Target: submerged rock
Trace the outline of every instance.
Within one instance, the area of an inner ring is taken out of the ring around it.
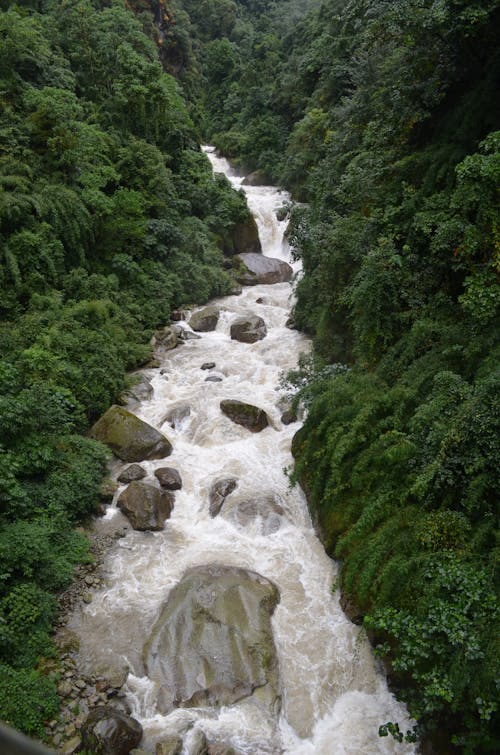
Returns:
[[[158,531],[163,529],[165,520],[169,518],[173,507],[173,496],[165,491],[161,491],[152,485],[140,482],[132,482],[119,497],[117,504],[118,508],[126,515],[134,529],[142,531]]]
[[[189,404],[185,403],[181,403],[171,408],[165,415],[161,423],[168,422],[175,429],[184,419],[190,415],[191,410]]]
[[[259,254],[248,253],[235,256],[236,268],[235,272],[236,278],[243,285],[272,284],[291,280],[293,273],[293,269],[288,263],[282,260],[275,258],[266,257]]]
[[[129,483],[133,481],[137,481],[142,479],[147,475],[146,471],[143,467],[138,464],[131,464],[123,470],[117,478],[119,482],[124,483]]]
[[[182,488],[182,480],[180,474],[177,469],[170,467],[163,467],[155,470],[154,475],[158,480],[162,488],[174,491]]]
[[[236,499],[232,498],[228,501],[225,501],[222,506],[221,515],[243,528],[247,527],[253,522],[258,519],[260,520],[260,526],[261,534],[265,535],[269,535],[279,530],[285,513],[281,505],[277,502],[273,496],[266,496],[256,499]]]
[[[212,517],[215,517],[219,512],[227,496],[234,491],[237,486],[238,482],[236,478],[226,478],[215,482],[211,487],[209,493],[209,512]]]
[[[142,739],[143,731],[141,724],[133,718],[109,706],[100,706],[95,708],[89,713],[82,730],[82,741],[83,749],[95,755],[126,755],[138,745]]]
[[[268,334],[264,320],[257,315],[241,316],[231,323],[230,330],[231,339],[246,343],[253,343],[264,338]]]
[[[253,405],[238,400],[230,399],[220,401],[220,408],[225,415],[234,422],[243,426],[252,432],[261,432],[269,423],[267,415],[265,411]]]
[[[238,568],[216,565],[191,568],[173,589],[144,649],[143,656],[148,676],[161,685],[160,709],[163,714],[176,707],[188,707],[229,705],[252,694],[256,689],[265,688],[269,693],[267,703],[275,705],[278,698],[278,666],[270,619],[275,607],[279,601],[279,592],[275,585],[257,573]],[[267,700],[264,693],[258,700]]]
[[[219,317],[219,311],[216,307],[208,306],[194,313],[189,320],[189,325],[194,331],[201,332],[207,332],[215,330]]]
[[[90,437],[105,443],[115,455],[124,461],[133,462],[148,459],[159,459],[170,455],[172,451],[172,446],[166,437],[153,427],[122,407],[114,405],[94,424],[90,431]]]

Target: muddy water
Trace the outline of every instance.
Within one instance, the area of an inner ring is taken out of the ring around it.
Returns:
[[[176,495],[174,511],[163,532],[152,534],[129,530],[106,559],[106,588],[94,594],[92,602],[72,617],[71,626],[81,637],[81,663],[89,672],[101,664],[128,664],[131,670],[126,688],[131,714],[140,720],[145,730],[144,749],[152,749],[165,732],[202,728],[209,741],[221,741],[248,755],[285,752],[291,755],[367,755],[373,753],[413,753],[414,747],[378,737],[378,725],[390,720],[409,726],[406,710],[391,696],[362,630],[347,620],[332,589],[336,570],[314,533],[301,489],[290,489],[284,469],[291,464],[290,444],[299,424],[282,425],[279,382],[280,374],[296,365],[301,352],[307,352],[311,346],[304,336],[285,327],[292,302],[292,285],[286,283],[245,288],[242,294],[217,300],[221,313],[217,329],[168,353],[162,368],[148,373],[154,387],[153,398],[142,403],[135,413],[167,434],[175,449],[169,459],[142,463],[151,479],[155,468],[167,465],[179,468],[184,486]],[[245,701],[220,709],[182,709],[163,717],[156,709],[156,686],[146,677],[142,661],[142,648],[169,592],[189,567],[214,563],[233,565],[259,572],[279,586],[281,599],[272,620],[279,660],[283,707],[278,721]],[[277,531],[266,535],[260,519],[242,528],[222,516],[211,518],[208,509],[208,491],[215,480],[232,476],[240,480],[236,494],[247,499],[273,496],[286,512]],[[257,220],[264,254],[288,260],[289,251],[283,237],[287,222],[278,222],[275,212],[289,197],[273,187],[245,187],[248,203]],[[219,401],[230,397],[254,403],[266,411],[272,424],[259,434],[252,434],[220,414]],[[250,345],[230,340],[230,321],[249,312],[264,318],[269,333],[264,340]],[[189,404],[190,414],[174,428],[164,421],[166,413],[178,404]],[[225,172],[236,187],[241,183],[225,162],[205,147],[215,171]],[[100,526],[119,529],[126,522],[114,503]],[[215,369],[201,370],[205,362],[215,362]],[[185,739],[184,755],[189,755],[189,732]],[[222,378],[219,382],[205,381],[210,374]]]

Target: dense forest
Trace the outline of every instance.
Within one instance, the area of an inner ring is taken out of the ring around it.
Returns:
[[[56,610],[55,594],[69,582],[75,563],[87,557],[86,539],[74,527],[96,510],[107,457],[105,447],[84,436],[87,428],[126,388],[126,372],[149,360],[152,330],[168,322],[171,308],[191,302],[201,302],[230,290],[231,281],[224,270],[221,248],[230,246],[236,228],[249,217],[245,202],[221,176],[214,179],[178,84],[162,67],[150,32],[151,14],[138,18],[121,2],[105,3],[77,0],[70,2],[1,3],[0,32],[0,568],[0,717],[30,734],[43,735],[43,722],[58,710],[55,680],[41,673],[40,659],[53,653],[49,637]]]
[[[290,189],[297,204],[291,212],[290,241],[303,266],[294,315],[297,326],[313,336],[315,354],[288,378],[309,413],[295,440],[293,481],[301,480],[328,552],[339,560],[342,595],[356,621],[363,621],[390,673],[391,682],[417,722],[417,734],[435,743],[435,752],[490,753],[498,751],[498,553],[499,427],[500,117],[499,0],[136,0],[132,1],[34,0],[14,4],[0,0],[0,357],[0,710],[4,719],[31,734],[43,735],[43,721],[58,709],[54,680],[44,674],[40,658],[51,655],[50,632],[56,609],[55,594],[70,580],[74,564],[87,557],[85,538],[74,528],[95,510],[107,458],[104,447],[84,436],[87,427],[126,387],[126,372],[148,361],[151,331],[167,322],[172,308],[231,290],[221,251],[248,216],[243,199],[212,173],[197,144],[208,139],[236,163]],[[396,722],[381,722],[381,734],[404,738]]]
[[[295,480],[301,480],[328,551],[341,561],[341,585],[346,603],[365,624],[391,672],[392,683],[416,719],[418,735],[433,738],[438,752],[484,753],[498,751],[498,626],[499,356],[498,330],[500,225],[500,100],[499,2],[408,0],[325,0],[321,2],[249,2],[177,0],[190,23],[179,21],[191,42],[182,76],[201,128],[220,150],[246,169],[258,169],[290,190],[303,205],[293,212],[291,241],[305,271],[297,287],[296,323],[314,337],[315,356],[290,378],[309,412],[304,426],[294,440]],[[402,737],[396,722],[387,722],[380,733]],[[174,50],[181,44],[182,33],[171,32]]]

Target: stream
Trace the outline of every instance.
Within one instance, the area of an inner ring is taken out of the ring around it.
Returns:
[[[152,751],[166,730],[183,732],[202,729],[209,742],[220,742],[240,754],[337,755],[415,754],[416,746],[378,737],[378,725],[397,720],[402,730],[412,727],[406,709],[389,692],[385,677],[362,628],[351,623],[340,608],[338,592],[332,592],[337,567],[326,555],[313,529],[303,493],[298,486],[291,488],[284,470],[291,465],[290,442],[301,423],[281,424],[283,405],[279,384],[282,373],[296,366],[300,354],[311,349],[307,337],[285,326],[293,301],[292,283],[246,286],[240,295],[222,298],[212,303],[221,311],[217,328],[167,353],[161,368],[145,371],[155,389],[152,397],[133,410],[139,417],[165,433],[175,448],[167,460],[141,462],[151,482],[154,470],[167,464],[179,469],[184,486],[175,493],[175,506],[163,532],[141,532],[130,529],[110,550],[104,567],[105,587],[93,593],[92,602],[76,610],[69,625],[80,637],[80,665],[90,671],[101,664],[128,664],[130,672],[125,689],[128,707],[144,728],[143,749]],[[227,706],[179,708],[165,716],[158,712],[156,684],[145,675],[141,650],[168,596],[188,569],[211,563],[245,568],[264,576],[279,588],[280,600],[271,619],[279,666],[281,710],[275,717],[243,700]],[[267,531],[258,517],[243,526],[225,516],[210,517],[208,506],[209,489],[215,480],[237,477],[239,497],[277,500],[284,513],[276,530]],[[289,261],[297,273],[301,263],[292,263],[284,236],[287,221],[278,222],[276,212],[290,197],[276,188],[244,186],[248,204],[256,219],[264,255]],[[271,424],[260,433],[252,433],[223,416],[218,405],[222,399],[239,399],[265,409]],[[230,324],[238,315],[257,314],[265,320],[268,336],[252,344],[230,340]],[[224,172],[237,189],[243,180],[209,147],[204,147],[215,172]],[[127,522],[115,503],[125,486],[121,486],[99,526],[119,528]],[[191,413],[171,427],[164,419],[167,411],[187,403]],[[184,737],[183,755],[190,755],[190,734]],[[215,362],[214,369],[200,369],[206,362]],[[114,477],[127,465],[117,462]],[[207,381],[208,375],[222,380]]]

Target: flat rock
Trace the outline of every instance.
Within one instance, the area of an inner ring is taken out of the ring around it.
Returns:
[[[238,400],[230,399],[220,401],[221,411],[230,419],[234,422],[243,426],[252,432],[261,432],[269,423],[267,415],[265,411],[253,405]]]
[[[143,658],[148,676],[160,685],[162,693],[158,701],[160,712],[167,713],[175,707],[188,707],[229,705],[263,688],[272,692],[271,697],[275,703],[278,696],[278,665],[271,624],[271,616],[279,600],[279,592],[275,585],[257,573],[238,568],[218,565],[210,565],[191,568],[172,590],[148,641],[144,647]]]
[[[159,459],[170,455],[173,449],[171,444],[165,436],[153,427],[122,407],[114,405],[94,424],[89,433],[91,437],[104,443],[111,449],[116,456],[124,461],[130,462],[141,461],[147,459]]]
[[[140,743],[143,733],[142,725],[136,720],[109,706],[100,706],[95,708],[90,712],[82,729],[82,745],[84,750],[97,755],[126,755]]]
[[[212,517],[214,517],[219,513],[224,502],[227,496],[236,489],[238,482],[236,478],[226,478],[214,482],[211,487],[209,493],[209,512]]]
[[[133,481],[137,481],[142,479],[146,476],[147,472],[143,467],[138,464],[131,464],[123,470],[120,474],[117,479],[119,482],[128,484]]]
[[[180,474],[176,468],[170,467],[163,467],[155,470],[154,475],[158,480],[162,488],[174,491],[182,488],[182,480]]]
[[[189,320],[189,325],[194,331],[201,332],[207,332],[215,330],[219,317],[219,311],[216,307],[208,306],[194,313]]]
[[[163,529],[165,522],[169,517],[173,508],[173,497],[168,491],[161,491],[154,486],[142,482],[134,481],[125,489],[118,499],[117,506],[126,515],[134,529],[141,531],[158,531]]]
[[[231,339],[246,343],[253,343],[264,338],[268,334],[264,320],[260,317],[256,315],[245,316],[239,317],[231,323],[230,330]]]
[[[236,264],[235,275],[238,282],[244,285],[271,284],[288,281],[290,280],[293,274],[293,269],[288,263],[282,260],[275,258],[266,257],[260,254],[250,253],[235,255],[234,259]]]

